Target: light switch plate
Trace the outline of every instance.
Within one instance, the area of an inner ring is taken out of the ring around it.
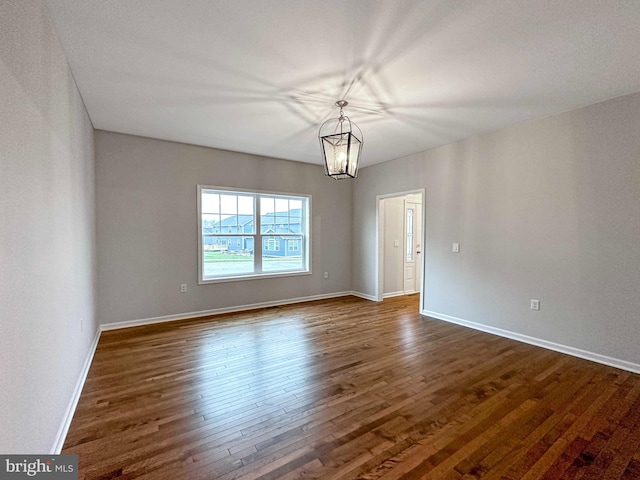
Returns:
[[[453,243],[452,246],[452,252],[455,253],[459,253],[460,251],[460,247],[459,243]]]

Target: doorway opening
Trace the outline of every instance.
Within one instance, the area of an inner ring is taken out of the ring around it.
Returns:
[[[420,292],[420,304],[422,309],[425,260],[424,237],[424,189],[385,195],[377,196],[377,268],[378,276],[376,297],[377,301],[394,296],[415,294]]]

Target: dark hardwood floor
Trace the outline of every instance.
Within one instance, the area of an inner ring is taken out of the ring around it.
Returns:
[[[62,453],[79,453],[80,478],[209,479],[324,479],[640,479],[640,376],[418,315],[418,296],[390,298],[379,304],[352,297],[106,332],[102,335]]]

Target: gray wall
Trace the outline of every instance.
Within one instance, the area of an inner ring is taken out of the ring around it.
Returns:
[[[533,121],[361,170],[354,186],[353,289],[368,295],[375,295],[375,229],[376,195],[426,188],[426,249],[425,310],[522,334],[640,364],[640,160],[640,94],[633,94],[551,117]],[[541,300],[541,312],[529,311],[529,299]],[[460,254],[450,252],[453,241],[462,244]]]
[[[325,176],[321,167],[312,165],[101,131],[96,131],[96,184],[98,275],[98,316],[100,323],[107,324],[295,298],[349,291],[351,284],[350,255],[351,243],[351,182],[337,182]],[[203,285],[197,285],[197,219],[196,188],[198,184],[270,191],[312,194],[312,275],[262,279]],[[187,293],[180,293],[181,283],[189,284]],[[322,278],[325,271],[330,273],[328,279]]]
[[[94,312],[95,258],[93,133],[91,125],[44,6],[40,1],[4,0],[0,3],[0,358],[0,453],[48,453],[54,445],[57,434],[97,329]],[[81,318],[84,322],[83,333],[80,327]]]

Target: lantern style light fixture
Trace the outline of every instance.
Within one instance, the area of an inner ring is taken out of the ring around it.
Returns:
[[[363,144],[363,136],[359,127],[343,114],[343,108],[349,104],[344,99],[335,103],[340,109],[339,118],[326,120],[321,126],[318,135],[321,146],[326,175],[336,179],[353,178],[357,177],[358,164]]]

